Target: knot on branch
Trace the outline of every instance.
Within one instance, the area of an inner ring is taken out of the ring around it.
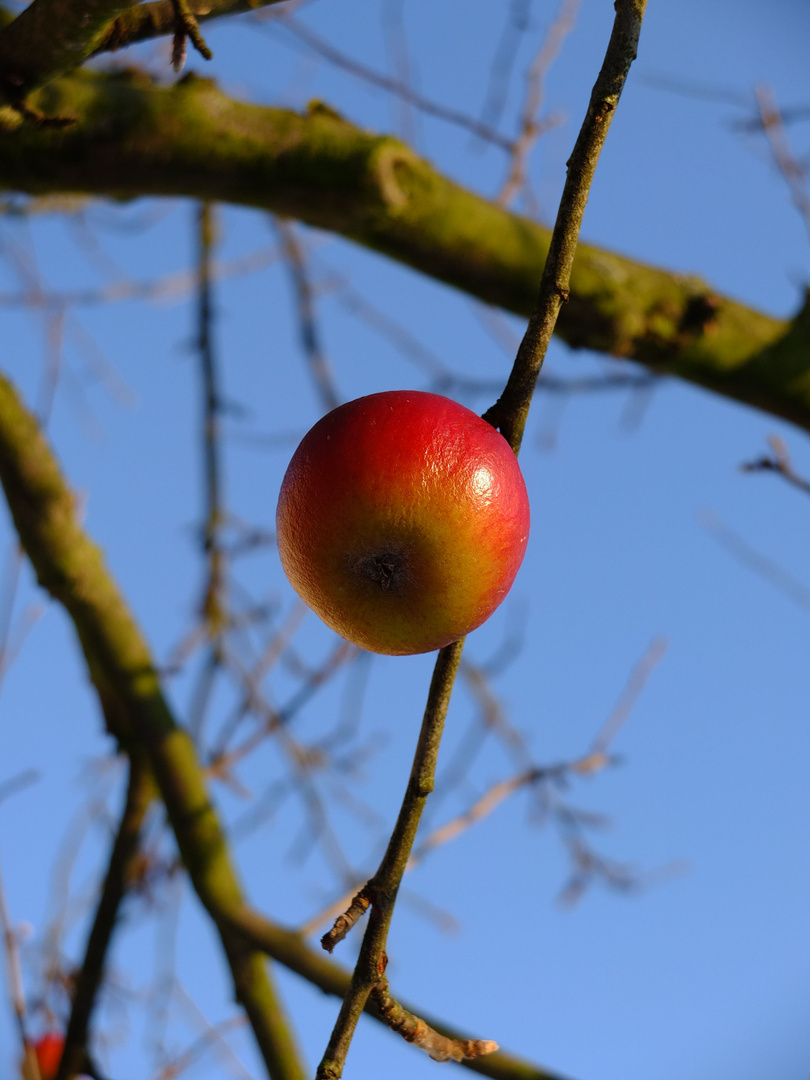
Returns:
[[[393,140],[386,140],[374,156],[372,164],[373,174],[377,189],[384,203],[389,210],[400,210],[408,204],[410,196],[403,181],[411,174],[414,156],[406,147]]]
[[[422,1019],[408,1011],[394,1000],[388,990],[387,981],[383,978],[377,986],[373,988],[372,993],[381,1018],[390,1028],[411,1044],[425,1051],[434,1060],[439,1062],[472,1060],[494,1053],[499,1047],[496,1042],[489,1040],[469,1040],[453,1038],[442,1034],[431,1027]]]

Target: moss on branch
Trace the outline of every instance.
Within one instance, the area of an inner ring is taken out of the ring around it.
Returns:
[[[105,30],[112,20],[129,7],[129,0],[34,0],[11,22],[0,31],[0,91],[7,100],[17,104],[25,102],[32,91],[59,75],[73,70],[94,52]]]
[[[246,104],[227,97],[211,81],[188,76],[172,88],[159,87],[140,74],[99,75],[79,73],[50,84],[35,97],[42,112],[77,116],[77,124],[58,132],[20,123],[3,137],[0,170],[1,187],[34,195],[80,193],[126,199],[142,196],[185,196],[263,208],[342,235],[489,303],[524,316],[531,312],[549,245],[550,232],[451,182],[399,140],[362,131],[319,104],[306,114]],[[561,312],[555,333],[574,348],[586,348],[639,362],[657,372],[674,375],[810,428],[810,319],[805,313],[791,323],[773,318],[720,295],[699,279],[671,273],[580,243],[572,271],[570,299]]]
[[[286,1018],[261,952],[234,931],[226,913],[240,910],[245,904],[218,816],[210,799],[192,741],[176,723],[164,697],[147,643],[106,567],[101,551],[85,534],[77,518],[73,496],[34,417],[27,411],[10,382],[0,373],[0,478],[19,539],[35,570],[40,584],[63,606],[74,624],[110,729],[126,746],[142,748],[164,801],[184,864],[197,894],[217,925],[233,978],[236,997],[246,1011],[268,1070],[274,1080],[303,1080],[304,1074]]]

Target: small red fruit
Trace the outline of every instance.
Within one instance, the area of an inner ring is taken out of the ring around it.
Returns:
[[[528,499],[520,468],[506,440],[479,416],[452,400],[431,393],[398,391],[370,395],[338,407],[319,421],[300,442],[283,480],[277,511],[277,538],[282,564],[293,587],[324,622],[348,640],[372,652],[401,655],[431,651],[455,641],[483,623],[506,596],[524,556],[530,522]]]
[[[57,1074],[64,1046],[64,1037],[62,1033],[55,1031],[48,1031],[34,1043],[34,1050],[38,1065],[41,1080],[54,1080]]]

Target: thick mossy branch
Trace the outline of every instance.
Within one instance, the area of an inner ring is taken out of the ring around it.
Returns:
[[[222,94],[212,82],[188,76],[173,88],[156,87],[144,76],[78,74],[52,84],[34,98],[42,112],[78,116],[73,127],[56,132],[21,123],[3,137],[0,159],[0,187],[32,194],[82,193],[127,199],[139,196],[188,196],[263,208],[340,234],[492,304],[525,316],[531,312],[548,248],[550,231],[467,191],[441,175],[400,141],[364,132],[321,105],[312,107],[307,115],[239,103]],[[675,375],[810,428],[810,318],[801,316],[791,325],[718,295],[699,279],[669,273],[580,243],[573,268],[569,301],[562,309],[555,333],[572,346],[629,358],[660,372]]]
[[[150,2],[131,6],[110,23],[96,41],[95,54],[117,50],[138,42],[173,33],[175,29],[174,7],[171,0],[153,0]],[[188,7],[198,22],[255,11],[259,8],[276,4],[282,0],[189,0]]]
[[[15,19],[6,8],[0,8],[0,92],[13,104],[22,104],[33,91],[60,75],[73,71],[92,55],[120,49],[137,42],[178,32],[178,0],[153,0],[149,3],[131,5],[130,0],[34,0]],[[281,2],[281,0],[181,0],[184,21],[190,20],[191,26],[185,28],[193,35],[197,34],[196,23],[220,17],[239,14]],[[209,59],[210,55],[204,47],[199,50]]]
[[[263,956],[232,929],[227,913],[242,909],[244,901],[218,816],[210,800],[191,738],[177,725],[166,702],[145,640],[106,566],[101,551],[84,533],[75,514],[74,500],[57,463],[33,416],[29,413],[6,378],[0,375],[0,476],[17,533],[43,587],[64,606],[75,627],[110,729],[126,745],[143,748],[168,812],[181,856],[198,896],[217,925],[233,978],[236,997],[245,1009],[271,1076],[276,1080],[303,1080],[304,1072]]]
[[[110,22],[131,5],[127,0],[34,0],[8,25],[0,31],[0,91],[7,101],[23,103],[32,92],[59,75],[73,70],[94,52]]]

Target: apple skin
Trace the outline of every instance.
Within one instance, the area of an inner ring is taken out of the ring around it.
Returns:
[[[524,558],[531,520],[527,493],[517,459],[503,436],[470,410],[443,396],[418,391],[392,391],[362,397],[330,411],[308,432],[294,454],[282,483],[277,512],[277,538],[282,565],[293,587],[326,624],[349,641],[371,652],[393,655],[416,654],[442,648],[480,626],[504,599]]]
[[[34,1050],[40,1074],[41,1080],[55,1080],[64,1048],[64,1037],[61,1032],[51,1031],[41,1036],[34,1044]]]

